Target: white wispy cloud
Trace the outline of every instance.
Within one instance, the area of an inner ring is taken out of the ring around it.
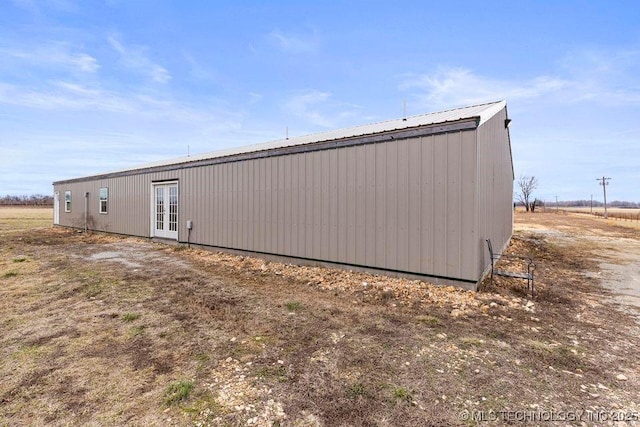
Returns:
[[[120,56],[123,65],[128,68],[138,72],[151,78],[154,82],[161,83],[166,83],[171,79],[171,75],[167,69],[148,58],[145,47],[132,45],[133,46],[125,46],[114,34],[106,38],[110,45]]]
[[[124,94],[94,86],[84,85],[76,82],[62,81],[53,81],[39,87],[30,87],[0,82],[0,104],[20,106],[41,110],[64,111],[99,111],[113,113],[124,113],[159,120],[164,120],[168,119],[175,122],[198,123],[216,123],[223,117],[228,117],[232,114],[204,107],[194,106],[166,97],[137,93],[130,93]]]
[[[315,125],[325,127],[332,127],[335,122],[322,112],[320,107],[331,97],[331,93],[314,90],[309,90],[304,92],[296,94],[287,99],[283,106],[286,112],[303,119]]]
[[[62,42],[51,42],[36,47],[28,46],[0,47],[0,53],[4,55],[32,66],[53,67],[61,67],[70,69],[76,71],[91,73],[97,72],[100,66],[96,58],[86,53],[76,50],[70,44]]]
[[[475,104],[502,99],[523,101],[528,100],[546,100],[558,103],[590,102],[612,106],[640,106],[640,76],[637,72],[640,67],[640,50],[627,49],[614,52],[587,50],[569,53],[559,62],[560,67],[553,72],[528,78],[499,78],[478,74],[468,68],[458,67],[441,67],[432,73],[414,73],[404,75],[398,87],[402,91],[410,93],[422,107],[435,108]]]
[[[213,70],[206,67],[202,65],[199,61],[195,59],[193,55],[187,53],[183,53],[182,55],[185,62],[189,65],[190,69],[190,76],[196,80],[211,81],[215,81],[217,76]]]
[[[360,106],[334,99],[332,93],[313,89],[310,89],[292,94],[283,102],[282,107],[285,112],[290,115],[300,119],[304,122],[320,127],[329,128],[352,125],[371,119],[371,117],[363,116],[364,109]]]
[[[402,91],[413,92],[420,102],[432,107],[439,107],[476,104],[503,99],[511,100],[536,98],[546,94],[552,93],[568,86],[571,83],[563,79],[547,76],[541,76],[521,81],[512,81],[496,79],[475,74],[470,70],[463,68],[443,68],[431,74],[418,74],[406,75],[399,87]]]
[[[638,71],[640,67],[640,47],[633,47],[615,50],[583,49],[570,52],[560,60],[561,72],[566,73],[574,83],[575,93],[571,94],[571,100],[580,101],[591,101],[610,106],[640,106],[640,75]]]
[[[264,97],[264,95],[256,92],[249,92],[248,95],[249,95],[249,99],[248,104],[250,105],[254,105],[260,102]]]
[[[47,9],[51,9],[66,12],[77,12],[78,8],[78,3],[68,0],[12,0],[12,3],[17,6],[34,14],[42,15]]]
[[[304,32],[295,33],[293,32],[285,32],[279,29],[276,29],[268,33],[268,38],[274,46],[287,53],[306,53],[315,51],[320,45],[320,38],[316,28],[311,28]]]

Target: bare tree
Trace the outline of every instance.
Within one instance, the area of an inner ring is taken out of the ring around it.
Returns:
[[[535,210],[537,207],[544,206],[543,202],[537,198],[535,198],[530,207],[531,212],[535,212]]]
[[[517,194],[519,201],[523,203],[527,212],[531,210],[535,209],[535,207],[532,209],[532,204],[530,201],[531,196],[534,190],[537,188],[538,184],[537,178],[534,176],[523,176],[521,175],[518,180],[517,184],[521,191]]]

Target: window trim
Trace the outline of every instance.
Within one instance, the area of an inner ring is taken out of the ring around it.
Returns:
[[[102,214],[108,214],[108,206],[109,194],[108,196],[109,191],[108,187],[101,187],[99,190],[98,198],[99,206],[99,213]],[[105,190],[106,194],[106,195],[103,200],[102,194],[102,190]],[[103,208],[103,201],[104,203],[104,211]]]
[[[65,190],[65,197],[64,201],[65,205],[65,212],[69,213],[71,210],[72,194],[71,190]],[[68,199],[67,201],[67,197],[68,195]]]

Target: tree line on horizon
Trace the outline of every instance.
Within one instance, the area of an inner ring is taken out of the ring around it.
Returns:
[[[0,197],[0,206],[53,206],[53,196],[38,194],[32,195],[7,195]],[[563,201],[558,201],[557,205],[554,201],[550,201],[544,202],[536,199],[536,204],[541,206],[576,207],[600,207],[604,206],[603,202],[592,200],[584,200]],[[607,202],[607,207],[626,208],[640,208],[640,203],[635,202],[621,201],[617,201]],[[517,206],[525,206],[523,200],[518,200],[516,203]]]
[[[562,207],[603,207],[604,203],[600,201],[594,200],[592,205],[590,200],[581,200],[557,201],[557,205],[555,201],[546,201],[538,200],[536,204],[540,206],[555,207],[555,206]],[[640,208],[640,203],[635,202],[621,201],[615,201],[611,202],[607,201],[607,207],[622,208]],[[524,207],[524,203],[519,200],[515,202],[517,207]]]
[[[0,197],[0,206],[53,206],[54,202],[53,196],[49,195],[36,194],[32,195],[8,195]]]

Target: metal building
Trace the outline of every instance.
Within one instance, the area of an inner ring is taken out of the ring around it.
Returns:
[[[484,239],[490,238],[496,250],[506,246],[512,234],[513,216],[513,172],[506,102],[501,101],[273,142],[149,164],[125,170],[54,182],[55,207],[54,222],[59,225],[137,236],[166,239],[304,264],[323,264],[352,269],[367,269],[393,275],[415,276],[435,283],[451,284],[475,290],[490,262]]]

